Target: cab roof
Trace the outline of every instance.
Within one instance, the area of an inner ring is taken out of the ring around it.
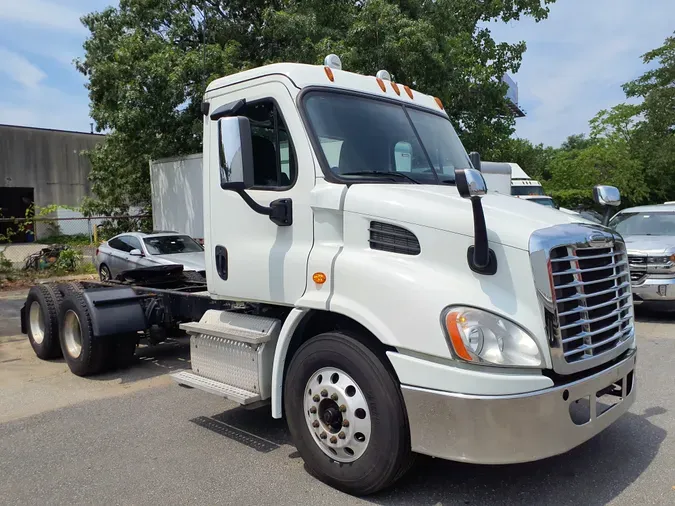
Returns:
[[[206,100],[213,96],[216,90],[247,81],[273,76],[284,76],[290,80],[296,88],[300,90],[306,88],[316,86],[354,91],[396,100],[404,103],[413,104],[446,114],[433,97],[409,88],[412,98],[408,94],[403,84],[378,79],[376,76],[367,76],[333,68],[329,68],[322,65],[312,65],[296,63],[276,63],[255,68],[219,78],[209,84],[206,91]]]

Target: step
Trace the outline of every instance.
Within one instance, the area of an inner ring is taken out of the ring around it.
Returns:
[[[214,380],[199,375],[189,371],[181,371],[176,373],[171,374],[172,379],[180,385],[194,388],[223,397],[243,405],[251,404],[261,400],[261,396],[257,393],[251,392]]]

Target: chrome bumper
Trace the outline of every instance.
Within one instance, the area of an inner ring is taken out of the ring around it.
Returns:
[[[647,277],[639,284],[631,286],[635,304],[640,304],[644,302],[667,301],[675,302],[675,278],[653,278]]]
[[[501,464],[533,461],[563,453],[590,439],[618,419],[634,402],[636,393],[634,372],[637,352],[632,349],[626,358],[609,369],[570,384],[527,394],[500,396],[478,396],[436,391],[406,386],[402,388],[410,424],[412,448],[416,452],[446,459],[484,464]],[[596,397],[597,393],[616,383],[621,384],[621,395],[613,406],[600,414],[602,405]],[[589,414],[584,424],[577,419],[584,406]]]

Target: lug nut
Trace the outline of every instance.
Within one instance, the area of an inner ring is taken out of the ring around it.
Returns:
[[[349,427],[350,424],[348,420],[344,419],[346,420],[343,420],[342,425],[344,427]]]
[[[310,413],[312,414],[316,414],[317,410],[318,409],[314,406],[310,407]]]
[[[339,438],[341,439],[345,439],[346,436],[344,432],[342,430],[338,435]]]
[[[338,395],[335,393],[331,395],[331,399],[334,401],[337,401],[338,399]]]
[[[315,402],[319,402],[320,398],[318,394],[317,394],[313,396],[313,401]]]
[[[325,389],[321,391],[321,396],[323,397],[327,397],[328,395],[327,389],[326,391]]]
[[[347,409],[345,405],[343,404],[339,406],[339,411],[342,412],[346,412]]]
[[[312,425],[314,428],[318,428],[320,426],[320,422],[315,420]]]
[[[327,437],[327,436],[326,432],[322,432],[320,435],[321,440],[322,439],[326,439]]]
[[[330,439],[330,441],[332,444],[336,444],[337,442],[337,438],[334,436],[333,435]]]

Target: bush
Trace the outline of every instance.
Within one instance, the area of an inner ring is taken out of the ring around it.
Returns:
[[[4,252],[0,251],[0,273],[5,274],[6,274],[10,273],[13,269],[13,267],[12,262],[5,257]]]
[[[67,249],[62,251],[53,266],[56,270],[68,272],[72,272],[75,271],[82,260],[82,256],[80,252],[74,249]]]

